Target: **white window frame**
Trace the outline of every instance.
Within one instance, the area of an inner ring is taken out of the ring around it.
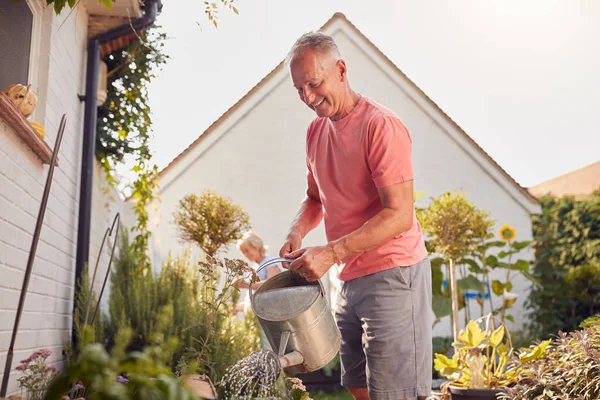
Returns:
[[[40,48],[42,33],[42,19],[45,7],[47,7],[43,0],[25,0],[32,14],[32,28],[30,46],[28,73],[28,83],[30,83],[36,92],[40,89],[38,87],[39,75],[39,64]]]

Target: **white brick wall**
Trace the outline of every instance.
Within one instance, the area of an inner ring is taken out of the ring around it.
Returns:
[[[33,119],[43,123],[46,129],[48,143],[53,148],[61,115],[66,113],[68,120],[59,155],[59,165],[55,173],[16,344],[9,393],[18,391],[16,379],[20,374],[13,369],[34,350],[45,347],[52,350],[51,362],[61,367],[63,345],[70,337],[78,217],[78,207],[83,115],[83,105],[77,97],[84,92],[88,16],[83,6],[75,12],[65,11],[57,18],[49,7],[41,17],[43,38],[40,45],[38,83],[36,90],[39,100]],[[0,122],[0,380],[2,375],[24,274],[48,169],[11,130],[4,122]],[[101,187],[105,186],[99,166],[95,165],[90,254],[90,264],[94,264],[105,229],[110,226],[115,213],[123,210],[123,202],[115,195],[116,202],[111,203],[101,191]],[[107,246],[100,263],[98,275],[103,278],[109,254]]]

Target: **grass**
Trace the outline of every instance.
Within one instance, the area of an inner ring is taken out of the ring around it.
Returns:
[[[340,392],[335,392],[331,393],[323,392],[311,392],[310,395],[311,399],[316,400],[353,400],[353,398],[349,392],[347,391],[344,391]]]

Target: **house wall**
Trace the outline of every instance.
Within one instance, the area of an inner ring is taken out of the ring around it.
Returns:
[[[9,393],[19,391],[16,380],[20,374],[13,369],[39,347],[52,350],[51,362],[60,367],[63,363],[63,344],[70,338],[72,317],[75,261],[77,239],[78,207],[83,114],[83,104],[77,97],[84,92],[88,16],[83,6],[71,13],[67,10],[57,17],[50,7],[38,14],[41,25],[39,43],[39,55],[34,55],[38,61],[35,91],[38,95],[38,104],[32,119],[41,122],[46,128],[46,140],[53,149],[62,113],[66,114],[68,119],[59,155],[59,165],[55,170],[50,194],[17,339],[9,388]],[[41,162],[4,122],[0,121],[0,351],[1,379],[34,230],[49,167]],[[104,231],[117,211],[123,212],[123,203],[113,191],[114,202],[101,189],[106,186],[98,165],[95,166],[94,177],[90,263],[94,263]],[[101,261],[98,274],[104,276],[108,253],[107,248]]]
[[[155,244],[163,259],[169,251],[181,252],[182,246],[172,221],[177,202],[188,193],[199,193],[208,188],[214,189],[217,193],[228,196],[250,214],[252,226],[271,247],[270,254],[277,254],[288,228],[304,195],[306,170],[304,154],[306,129],[315,114],[300,102],[285,70],[275,75],[210,134],[164,173],[162,177],[160,209],[155,216],[159,221],[155,227]],[[343,29],[332,32],[347,63],[350,81],[354,89],[393,110],[405,123],[412,135],[415,176],[415,191],[425,193],[417,204],[425,207],[430,198],[455,189],[463,190],[478,207],[488,210],[496,221],[495,230],[506,223],[516,227],[519,240],[531,239],[530,213],[522,206],[523,198],[517,198],[512,190],[506,188],[507,184],[489,173],[490,167],[472,156],[472,147],[464,140],[459,140],[434,118],[432,113],[440,114],[430,106],[426,107],[411,93],[375,61],[357,43],[357,37]],[[522,307],[528,286],[527,282],[518,277],[514,279],[514,291],[520,295],[515,307],[515,324],[508,324],[513,329],[521,327],[524,319]],[[305,239],[304,245],[325,244],[324,229],[321,225]],[[445,318],[434,328],[434,335],[451,335],[449,318]],[[229,255],[242,258],[241,254],[234,248]],[[470,308],[475,312],[474,301]]]

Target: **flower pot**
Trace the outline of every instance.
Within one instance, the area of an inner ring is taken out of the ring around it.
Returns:
[[[496,395],[503,392],[499,389],[476,389],[458,388],[450,386],[451,400],[493,400],[497,399]]]

